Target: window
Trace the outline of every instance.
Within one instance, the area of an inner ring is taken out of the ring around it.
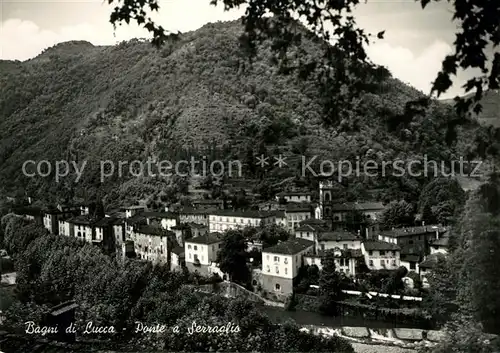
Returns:
[[[191,249],[191,245],[189,243],[188,245],[188,249]]]
[[[415,270],[416,268],[416,264],[414,262],[410,262],[410,268],[411,270]]]
[[[281,289],[280,284],[276,283],[275,285],[275,289],[276,291],[280,291]]]
[[[373,266],[373,260],[369,260],[369,266]]]
[[[347,250],[348,248],[348,244],[344,244],[343,247],[344,250]]]
[[[323,244],[321,244],[321,250],[325,250],[325,245]]]
[[[312,258],[312,264],[315,264],[315,258]]]
[[[279,274],[279,267],[277,266],[276,265],[275,270],[276,274]]]
[[[286,258],[284,258],[284,264],[288,264],[288,259]]]
[[[385,260],[380,260],[380,262],[381,266],[385,266]]]
[[[385,256],[385,251],[381,251],[383,250],[379,251],[380,256]]]
[[[279,262],[279,257],[278,256],[274,256],[274,262]]]
[[[193,248],[196,252],[197,249],[197,246],[195,244]]]
[[[368,251],[369,256],[372,256],[373,254],[373,252],[372,251]]]
[[[413,244],[413,240],[409,240],[409,244]]]
[[[266,272],[270,272],[270,266],[267,266],[266,270],[268,271]]]

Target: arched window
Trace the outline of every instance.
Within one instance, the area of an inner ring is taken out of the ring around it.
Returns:
[[[324,196],[324,201],[327,202],[331,201],[331,196],[329,192],[326,192]]]

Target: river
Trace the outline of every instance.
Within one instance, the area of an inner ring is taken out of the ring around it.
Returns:
[[[413,325],[406,323],[401,323],[396,321],[367,319],[362,317],[350,317],[340,316],[338,317],[324,316],[318,313],[312,312],[308,312],[299,310],[295,311],[287,311],[281,308],[266,306],[261,306],[262,311],[266,313],[274,322],[283,322],[291,319],[300,325],[308,325],[325,326],[335,328],[344,326],[359,327],[366,327],[375,329],[404,328],[422,328],[417,325]]]

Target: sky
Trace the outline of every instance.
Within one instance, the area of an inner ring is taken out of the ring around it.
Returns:
[[[432,3],[423,10],[420,5],[412,0],[370,0],[359,5],[354,13],[360,27],[374,34],[385,29],[385,38],[367,47],[368,56],[377,64],[386,66],[395,77],[427,93],[441,66],[442,59],[451,52],[457,26],[451,21],[452,13],[447,2]],[[71,40],[86,40],[96,45],[108,45],[133,38],[150,38],[147,31],[135,25],[123,25],[114,31],[108,17],[115,5],[97,0],[78,1],[74,0],[54,0],[49,2],[40,0],[0,0],[0,59],[25,60],[36,56],[44,49],[58,43]],[[160,0],[160,12],[152,17],[167,30],[184,32],[197,29],[207,23],[237,19],[244,14],[244,8],[224,13],[222,6],[212,7],[209,0]],[[460,87],[469,76],[464,73],[460,73],[451,89],[440,98],[450,98],[463,93]]]

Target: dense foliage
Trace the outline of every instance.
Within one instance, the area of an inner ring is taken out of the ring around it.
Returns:
[[[431,314],[443,322],[451,319],[447,325],[448,339],[437,347],[435,352],[496,352],[498,342],[492,342],[486,333],[500,334],[498,318],[498,313],[500,309],[500,301],[498,295],[500,283],[498,269],[500,265],[498,257],[499,248],[500,210],[500,185],[498,181],[498,176],[494,174],[488,183],[470,195],[467,201],[458,226],[453,229],[450,240],[451,253],[447,259],[439,262],[429,278],[430,289],[426,304]]]
[[[133,260],[117,261],[103,254],[94,246],[82,243],[72,238],[43,234],[30,223],[20,222],[16,216],[5,216],[2,220],[2,226],[6,228],[6,246],[14,252],[18,283],[12,303],[6,312],[5,328],[24,331],[26,321],[37,321],[48,308],[69,299],[74,299],[78,304],[76,326],[82,328],[89,320],[98,325],[115,327],[117,334],[94,337],[122,344],[127,341],[131,348],[168,351],[299,351],[354,352],[349,343],[339,338],[330,339],[301,332],[296,324],[275,325],[251,303],[241,299],[233,300],[216,296],[208,297],[198,295],[184,284],[201,284],[207,279],[184,272],[170,272],[165,268]],[[164,333],[134,333],[139,322],[146,326],[167,325]],[[231,329],[225,333],[191,332],[197,327],[192,324],[200,326],[222,327],[231,324]],[[24,249],[17,248],[18,243],[12,237],[13,232],[34,234],[25,237],[30,240]]]
[[[284,72],[296,71],[300,78],[314,76],[321,89],[324,112],[323,118],[326,123],[337,123],[343,118],[350,118],[349,111],[353,103],[353,98],[358,98],[360,93],[373,89],[373,79],[378,80],[384,73],[370,62],[365,51],[365,45],[370,43],[371,35],[357,26],[356,19],[352,14],[353,9],[359,4],[360,0],[337,1],[312,1],[306,0],[283,3],[261,0],[256,1],[234,0],[210,0],[212,6],[222,2],[226,11],[245,6],[246,12],[242,19],[246,31],[239,39],[253,57],[258,52],[255,44],[269,38],[273,41],[272,50],[278,54]],[[473,112],[480,112],[482,107],[479,103],[485,90],[498,90],[500,86],[500,54],[496,50],[500,44],[500,36],[498,32],[498,19],[500,15],[500,5],[494,1],[489,1],[478,4],[465,0],[449,0],[453,5],[453,19],[458,22],[454,44],[454,51],[444,58],[441,70],[433,83],[432,92],[439,94],[447,91],[452,85],[451,77],[457,75],[457,69],[478,70],[478,74],[467,81],[464,87],[467,92],[473,91],[474,96],[467,99],[457,97],[457,110],[461,116],[448,123],[448,132],[455,138],[455,125],[466,123],[465,115],[474,104]],[[135,21],[153,34],[152,43],[158,46],[166,41],[166,31],[147,16],[146,10],[159,11],[159,4],[158,0],[140,1],[111,1],[119,4],[111,14],[110,21],[113,25]],[[302,43],[302,37],[313,37],[322,44],[318,54],[312,57],[301,51],[296,61],[290,58],[290,49]],[[310,32],[304,33],[298,30],[298,19],[308,26]],[[418,0],[424,9],[432,0]],[[415,100],[419,106],[426,106],[422,100]],[[377,39],[383,39],[383,31],[377,34]],[[177,34],[169,36],[177,38]],[[494,50],[489,51],[490,45]]]

